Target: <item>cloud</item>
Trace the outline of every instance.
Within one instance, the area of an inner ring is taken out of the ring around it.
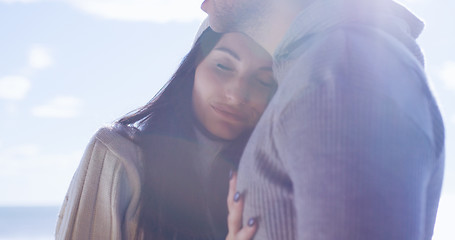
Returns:
[[[78,116],[82,105],[80,99],[74,97],[66,96],[60,96],[53,99],[49,102],[43,105],[36,107],[32,109],[32,114],[37,117],[48,118],[73,118]]]
[[[203,19],[204,14],[200,8],[201,0],[68,0],[70,4],[88,13],[109,19],[133,21],[145,21],[158,22],[179,21],[183,22]]]
[[[41,0],[0,0],[0,3],[3,3],[1,2],[6,3],[28,3],[37,2]]]
[[[8,159],[13,158],[17,160],[22,160],[20,159],[28,158],[34,156],[39,152],[39,148],[37,145],[31,144],[25,144],[23,145],[22,145],[10,147],[4,151],[0,153],[0,156],[2,156],[2,159]]]
[[[108,19],[128,21],[139,21],[158,22],[160,23],[172,21],[186,22],[196,20],[201,20],[206,16],[200,8],[202,0],[60,0],[68,3],[78,9],[93,15]],[[45,0],[0,0],[0,2],[15,3],[31,3]]]
[[[455,114],[453,114],[450,118],[450,123],[455,125]]]
[[[26,78],[22,76],[16,76],[12,75],[14,76],[6,76],[2,78],[0,78],[0,98],[11,100],[20,100],[24,98],[28,92],[31,86],[31,85],[30,81]]]
[[[82,151],[75,151],[64,153],[45,153],[38,144],[24,144],[20,145],[0,147],[0,192],[4,193],[0,199],[0,205],[55,205],[60,204],[64,197],[70,181],[82,155]]]
[[[444,64],[440,72],[440,76],[447,89],[455,90],[455,61],[449,61],[445,63]]]
[[[49,67],[53,64],[53,60],[50,53],[49,49],[39,45],[35,45],[30,49],[29,56],[29,65],[34,69],[44,69]]]
[[[453,218],[455,215],[455,205],[453,204],[455,201],[455,194],[448,194],[442,193],[440,201],[437,216],[434,232],[433,240],[449,240],[453,239],[455,231],[453,227]]]
[[[425,2],[425,0],[396,0],[399,2],[403,4],[407,4],[416,3]]]

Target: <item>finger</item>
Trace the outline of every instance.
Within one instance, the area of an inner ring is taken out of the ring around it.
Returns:
[[[243,227],[237,234],[235,239],[238,240],[248,240],[252,239],[257,230],[258,225],[257,220],[257,218],[252,218],[248,221],[248,225]]]
[[[235,171],[231,171],[230,176],[229,186],[229,190],[227,199],[228,211],[232,206],[232,205],[234,202],[234,196],[236,192],[236,190],[237,174]]]
[[[228,231],[229,229],[228,235],[234,236],[238,235],[237,234],[240,230],[242,226],[242,219],[244,199],[243,195],[236,191],[237,173],[233,173],[230,182],[228,198],[228,210],[229,212],[227,221],[228,223]]]
[[[229,207],[228,220],[227,218],[229,234],[231,234],[235,236],[239,232],[242,227],[242,219],[244,200],[244,196],[238,192],[237,191],[234,195],[233,200],[233,204],[232,202],[230,209]]]

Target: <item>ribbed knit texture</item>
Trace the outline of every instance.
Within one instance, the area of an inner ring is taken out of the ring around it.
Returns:
[[[259,228],[254,239],[267,240],[284,240],[288,239],[311,240],[431,240],[442,183],[444,160],[444,129],[440,113],[428,86],[423,69],[423,59],[415,39],[422,29],[422,23],[404,8],[390,1],[319,0],[302,12],[294,22],[275,55],[274,73],[279,84],[278,90],[265,112],[252,135],[241,160],[239,169],[238,190],[247,193],[243,218],[244,226],[250,217],[259,217]]]

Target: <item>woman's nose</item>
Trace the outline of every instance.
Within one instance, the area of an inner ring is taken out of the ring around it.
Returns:
[[[225,91],[226,97],[228,101],[232,104],[239,104],[239,105],[247,103],[249,99],[249,94],[248,87],[246,83],[246,80],[241,78],[236,78],[238,79],[232,79],[227,85]]]

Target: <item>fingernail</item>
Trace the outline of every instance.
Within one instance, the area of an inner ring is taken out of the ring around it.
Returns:
[[[238,192],[236,192],[234,196],[234,201],[237,202],[240,200],[241,194]]]
[[[248,226],[252,227],[256,222],[255,218],[250,218],[248,221]]]
[[[232,179],[234,173],[232,169],[229,171],[229,179]]]

